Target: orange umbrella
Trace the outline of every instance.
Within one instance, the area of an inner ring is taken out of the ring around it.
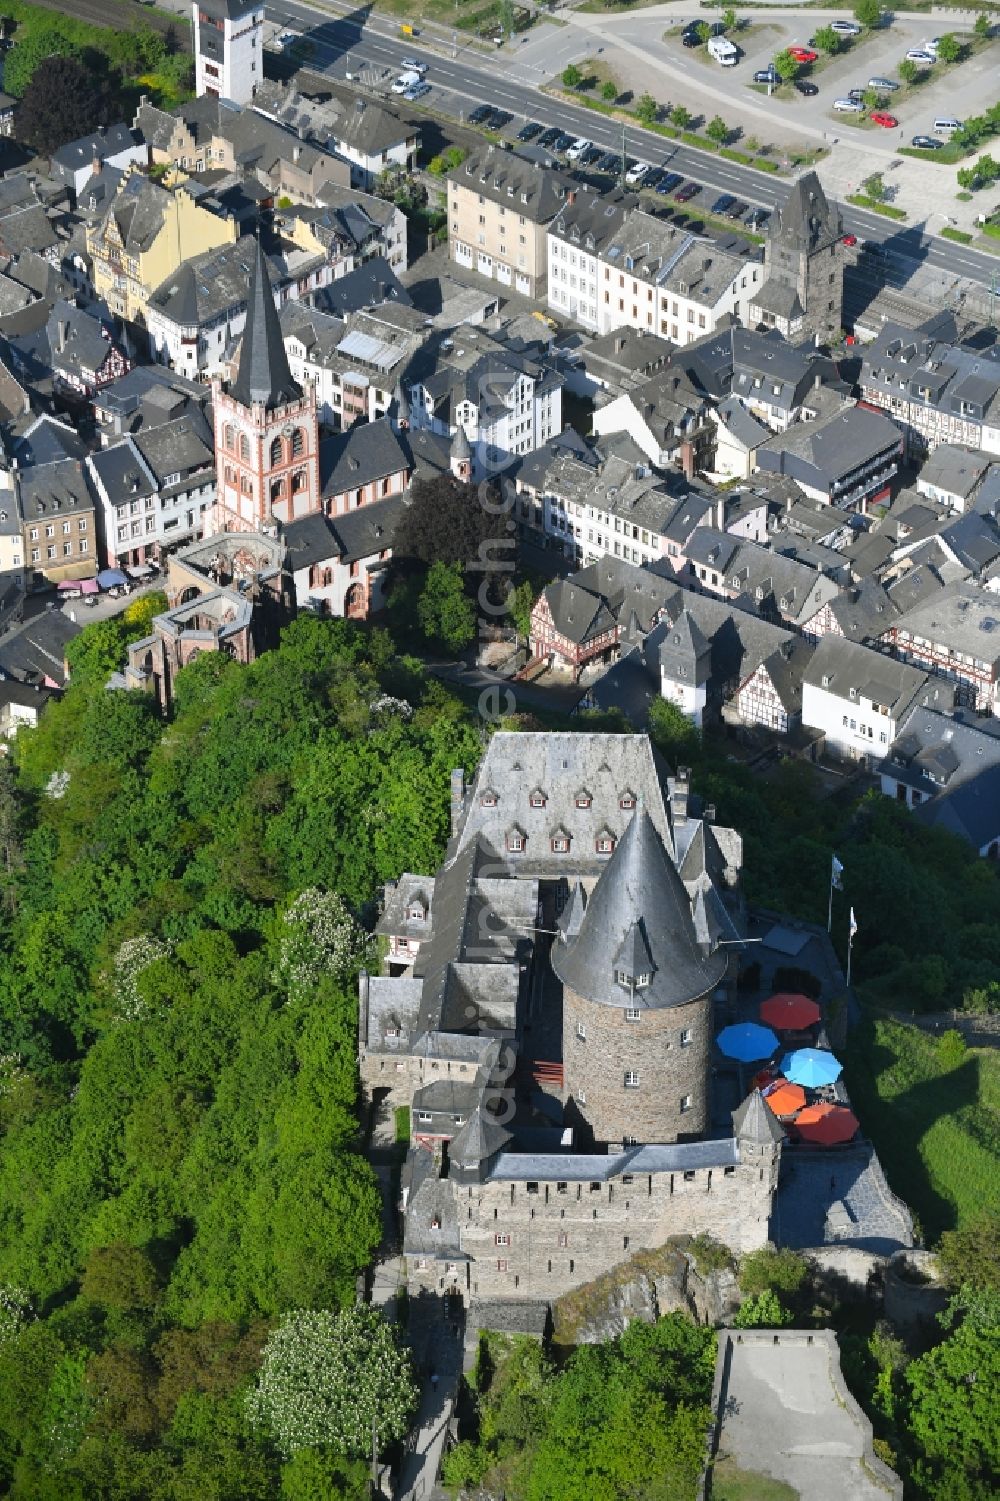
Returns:
[[[803,994],[789,993],[777,993],[761,1004],[760,1011],[760,1018],[762,1022],[779,1030],[799,1030],[815,1024],[820,1020],[821,1012],[817,1003]]]
[[[851,1140],[859,1129],[859,1122],[851,1110],[843,1106],[822,1103],[808,1106],[799,1112],[794,1121],[795,1127],[802,1139],[828,1145],[843,1143]]]
[[[806,1102],[806,1092],[801,1086],[791,1083],[785,1082],[764,1097],[771,1111],[777,1116],[791,1116],[804,1107]]]

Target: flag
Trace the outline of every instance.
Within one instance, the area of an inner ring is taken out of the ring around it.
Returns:
[[[831,883],[834,888],[841,891],[843,890],[842,876],[844,867],[836,855],[832,855],[831,879]]]
[[[849,931],[849,936],[852,940],[858,929],[855,917],[853,905],[850,910]]]

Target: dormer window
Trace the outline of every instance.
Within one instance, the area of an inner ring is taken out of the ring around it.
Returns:
[[[609,831],[602,831],[597,837],[595,844],[596,852],[603,855],[609,855],[614,852],[615,842],[615,836]]]
[[[577,792],[575,800],[576,807],[580,809],[589,809],[592,805],[592,797],[588,790],[581,790]]]
[[[617,970],[616,975],[617,983],[626,988],[638,990],[648,986],[651,981],[651,976],[648,972],[639,974],[633,977],[623,970]]]
[[[426,915],[426,911],[423,905],[418,901],[414,901],[409,906],[406,914],[408,919],[416,921],[424,921]]]
[[[622,810],[631,810],[635,808],[636,804],[635,794],[630,791],[625,791],[621,796],[619,805]]]
[[[541,809],[546,806],[547,800],[545,793],[541,790],[536,788],[529,794],[529,804],[534,809]]]
[[[508,852],[515,853],[523,852],[525,845],[525,833],[520,829],[515,827],[509,831],[506,837],[506,848]]]
[[[498,806],[498,798],[496,793],[491,790],[486,790],[481,796],[480,803],[482,807],[491,808]]]
[[[571,842],[570,836],[566,830],[560,828],[553,835],[551,839],[551,847],[552,853],[559,854],[564,854],[569,853]]]

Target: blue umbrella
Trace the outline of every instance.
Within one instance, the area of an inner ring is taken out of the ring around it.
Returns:
[[[842,1065],[831,1052],[811,1048],[803,1048],[787,1054],[783,1057],[780,1067],[786,1078],[795,1083],[813,1088],[832,1083],[839,1077],[842,1071]]]
[[[126,584],[127,580],[125,575],[120,569],[108,568],[98,573],[97,578],[99,586],[106,589]]]
[[[752,1022],[729,1026],[720,1033],[717,1039],[719,1050],[727,1056],[743,1062],[759,1061],[770,1057],[778,1048],[778,1038],[771,1029]]]

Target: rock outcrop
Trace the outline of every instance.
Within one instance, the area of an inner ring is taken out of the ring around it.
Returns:
[[[654,1251],[642,1251],[593,1281],[558,1300],[553,1306],[553,1336],[555,1344],[566,1346],[603,1342],[618,1337],[633,1321],[652,1323],[671,1311],[683,1311],[701,1323],[714,1325],[728,1322],[741,1301],[733,1263],[723,1254],[714,1258],[711,1270],[703,1263],[700,1271],[688,1238],[678,1238]]]

